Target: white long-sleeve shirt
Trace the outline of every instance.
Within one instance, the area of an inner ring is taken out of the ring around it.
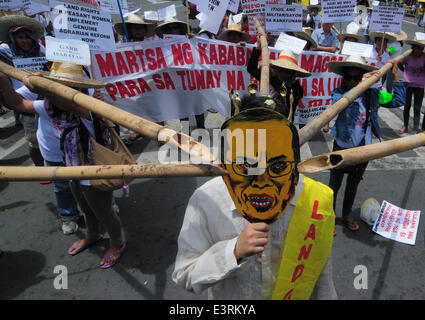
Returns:
[[[178,240],[178,250],[174,271],[172,277],[177,284],[196,293],[200,293],[208,288],[208,299],[237,299],[242,300],[267,299],[271,297],[278,272],[287,231],[292,214],[297,201],[304,188],[303,176],[301,174],[295,195],[284,214],[275,222],[271,225],[268,241],[264,252],[244,259],[242,263],[238,265],[234,253],[235,244],[239,235],[249,223],[238,212],[221,177],[213,178],[196,190],[190,199],[187,207],[184,220]],[[331,260],[330,256],[317,282],[311,298],[316,299],[337,299],[332,277]],[[264,272],[262,265],[271,266],[271,272]]]

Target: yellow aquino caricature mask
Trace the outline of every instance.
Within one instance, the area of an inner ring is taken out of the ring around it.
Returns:
[[[226,121],[221,128],[224,136],[224,144],[222,148],[222,164],[229,174],[223,177],[225,183],[235,205],[240,214],[250,222],[261,222],[271,223],[280,217],[284,212],[293,198],[298,180],[298,172],[296,166],[300,159],[299,150],[298,134],[296,129],[283,115],[268,108],[255,108],[242,111]],[[243,136],[243,143],[238,143],[237,139]]]

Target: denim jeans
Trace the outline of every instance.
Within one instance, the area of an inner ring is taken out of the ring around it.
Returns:
[[[69,181],[53,181],[54,185],[54,191],[56,198],[58,212],[60,217],[63,222],[77,221],[80,215],[78,209],[77,203],[72,193],[70,188]],[[53,162],[45,160],[45,166],[64,166],[64,162]]]

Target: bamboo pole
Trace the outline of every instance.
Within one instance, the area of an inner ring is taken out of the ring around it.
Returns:
[[[262,55],[261,53],[262,58],[261,69],[260,88],[260,92],[261,96],[266,96],[266,97],[270,95],[269,81],[270,69],[270,63],[268,47],[267,38],[265,32],[257,18],[254,18],[258,32],[263,35],[260,37],[261,49]]]
[[[299,172],[304,173],[313,173],[331,169],[341,168],[380,158],[417,148],[425,145],[425,133],[420,133],[418,134],[390,140],[383,142],[368,145],[354,148],[346,149],[324,154],[310,158],[299,163],[298,168]]]
[[[189,12],[190,10],[188,0],[185,0],[186,12],[187,28],[187,32],[189,35],[190,31],[190,25]]]
[[[15,166],[0,166],[0,181],[30,181],[51,180],[55,181],[60,180],[77,180],[100,179],[144,178],[157,178],[162,177],[166,178],[175,177],[221,176],[227,175],[227,171],[218,167],[210,165],[178,164],[148,164],[146,165],[137,164],[133,165],[101,165],[85,166],[63,167],[45,167],[33,166],[29,167]]]
[[[375,83],[383,76],[393,67],[392,63],[388,62],[381,68],[380,68],[378,73],[373,75],[368,79],[360,83],[354,88],[348,92],[339,100],[324,111],[318,116],[305,126],[299,130],[299,136],[300,146],[301,146],[312,138],[316,133],[320,131],[323,126],[328,123],[337,115],[349,105],[357,98],[363,94],[369,87]],[[397,62],[409,55],[412,51],[412,49],[408,49],[402,54],[394,59]]]
[[[202,159],[203,163],[213,162],[216,160],[214,156],[207,147],[193,139],[192,137],[165,127],[133,114],[120,109],[103,101],[97,99],[82,93],[74,89],[44,77],[32,76],[29,80],[36,90],[47,96],[57,96],[104,117],[135,132],[137,132],[153,140],[165,143],[169,142],[194,157]],[[0,71],[11,77],[21,81],[28,73],[10,66],[5,63],[0,61]]]

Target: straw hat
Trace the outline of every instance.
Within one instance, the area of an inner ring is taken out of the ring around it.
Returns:
[[[343,34],[338,34],[338,36],[337,37],[340,42],[341,43],[345,41],[345,39],[351,37],[357,39],[358,42],[360,43],[364,43],[365,41],[365,37],[363,35],[351,33],[341,33]]]
[[[74,63],[64,62],[53,62],[50,73],[46,71],[32,70],[24,70],[30,73],[36,73],[41,72],[45,78],[47,78],[68,86],[78,88],[101,88],[106,86],[105,82],[85,78],[82,66]]]
[[[41,38],[44,34],[45,30],[43,24],[36,20],[22,15],[7,15],[9,16],[4,16],[0,18],[0,41],[8,43],[10,42],[9,34],[9,30],[13,27],[24,26],[31,30],[31,31],[37,39]]]
[[[299,32],[292,32],[293,36],[294,36],[301,39],[305,40],[309,43],[311,48],[317,48],[317,44],[313,38],[308,34],[308,29],[311,29],[309,28],[302,28],[303,31]]]
[[[389,33],[379,32],[372,32],[370,33],[370,37],[374,42],[375,40],[375,38],[382,38],[387,39],[388,43],[391,43],[396,41],[396,37],[393,35]]]
[[[151,37],[154,33],[155,28],[156,24],[152,22],[149,22],[145,21],[143,17],[136,13],[131,12],[123,18],[126,25],[131,24],[146,25],[147,29],[147,32],[145,37]],[[117,33],[123,36],[125,33],[124,27],[122,22],[119,22],[114,25],[114,27]]]
[[[417,40],[416,36],[415,35],[414,40],[406,40],[405,42],[406,44],[418,46],[425,47],[425,40]]]
[[[367,72],[372,72],[370,71],[378,70],[378,68],[373,66],[368,65],[363,57],[351,55],[347,57],[344,61],[336,61],[330,62],[326,65],[332,72],[341,75],[343,75],[343,69],[346,67],[354,67],[359,68]]]
[[[388,33],[391,35],[395,37],[396,39],[396,41],[403,41],[407,39],[408,37],[408,36],[405,32],[401,30],[400,33]]]
[[[298,57],[295,53],[288,49],[283,49],[280,53],[278,59],[276,60],[271,60],[270,63],[271,64],[277,67],[296,71],[298,74],[297,76],[302,78],[311,76],[311,73],[303,69],[298,66]]]
[[[186,34],[187,32],[187,23],[184,22],[173,18],[169,18],[162,23],[158,25],[155,29],[155,34],[162,38],[163,34],[164,34],[166,29],[168,25],[173,24],[179,24],[181,30],[181,34]]]
[[[240,34],[241,36],[241,41],[249,42],[251,39],[250,35],[248,33],[242,32],[242,28],[241,25],[237,24],[230,24],[225,32],[223,32],[219,35],[217,39],[219,40],[228,41],[228,34],[231,32],[236,32]]]

